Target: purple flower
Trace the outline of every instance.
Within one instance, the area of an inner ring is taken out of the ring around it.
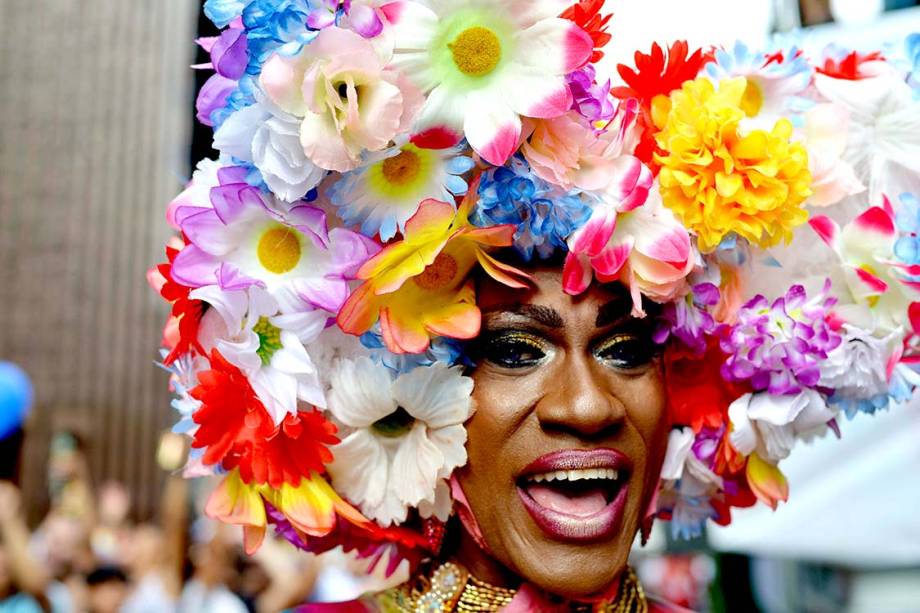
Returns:
[[[375,243],[359,234],[342,228],[327,229],[325,212],[301,201],[288,206],[278,202],[270,195],[246,182],[247,168],[221,167],[210,180],[200,177],[204,184],[194,185],[179,198],[173,213],[174,220],[190,243],[182,250],[173,263],[172,274],[176,280],[190,287],[217,285],[225,291],[241,290],[256,285],[265,288],[282,305],[285,312],[307,311],[317,308],[336,313],[349,294],[349,281],[355,278],[358,268],[380,248]]]
[[[211,115],[216,111],[222,109],[227,106],[230,95],[237,89],[238,83],[219,74],[213,74],[201,89],[198,95],[196,103],[196,116],[199,122],[207,126],[215,126]]]
[[[837,301],[829,296],[830,284],[828,279],[821,294],[809,301],[802,285],[794,285],[787,293],[770,304],[765,297],[758,295],[739,310],[737,323],[732,326],[725,325],[720,329],[722,350],[730,356],[721,369],[726,380],[737,382],[748,381],[755,391],[766,391],[775,395],[794,395],[808,388],[815,389],[821,376],[820,363],[828,358],[828,353],[842,343],[841,336],[830,327],[826,320],[830,309]]]
[[[311,29],[318,30],[335,25],[343,26],[354,31],[365,38],[374,38],[383,30],[383,23],[379,16],[374,8],[365,4],[353,4],[352,0],[321,0],[319,8],[314,9],[308,17],[307,24]]]
[[[214,112],[223,109],[228,105],[230,96],[239,88],[239,80],[244,76],[249,60],[248,38],[245,31],[239,23],[234,23],[217,37],[198,38],[197,43],[210,55],[211,63],[195,66],[202,69],[213,69],[217,72],[210,77],[200,91],[196,102],[197,118],[203,125],[214,126]]]
[[[249,61],[247,36],[243,29],[231,27],[223,31],[215,41],[210,51],[212,65],[218,74],[232,80],[239,80],[244,74]]]
[[[655,343],[664,344],[672,335],[678,339],[689,349],[701,356],[706,350],[706,335],[712,334],[716,328],[715,322],[707,308],[717,305],[720,299],[720,290],[712,283],[701,283],[694,286],[689,294],[682,300],[678,300],[665,304],[653,337]]]
[[[595,83],[596,72],[594,66],[589,64],[583,68],[568,75],[567,80],[573,96],[573,109],[590,121],[609,121],[613,118],[616,109],[612,98],[610,94],[611,84],[610,80],[603,84]]]

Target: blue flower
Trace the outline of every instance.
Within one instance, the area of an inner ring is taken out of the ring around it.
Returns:
[[[896,243],[894,250],[896,257],[904,263],[911,266],[920,264],[920,200],[914,194],[906,193],[900,196],[901,204],[896,213],[896,223],[902,235]]]
[[[671,512],[670,527],[672,538],[679,540],[689,540],[701,537],[707,520],[716,516],[708,496],[692,496],[680,494]]]
[[[706,65],[705,70],[714,81],[744,76],[748,81],[748,88],[753,90],[746,93],[746,99],[752,108],[744,108],[752,117],[757,117],[769,128],[779,117],[795,118],[814,104],[804,99],[803,95],[811,84],[814,69],[804,56],[795,47],[780,50],[773,55],[751,50],[739,41],[732,50],[720,49],[715,52],[715,61]]]
[[[308,0],[254,0],[242,11],[243,23],[247,31],[250,48],[251,58],[248,70],[250,74],[257,75],[261,70],[262,65],[276,52],[289,56],[298,54],[302,48],[317,36],[318,31],[309,28],[307,22],[314,8]]]
[[[369,350],[370,357],[398,374],[406,373],[418,367],[428,367],[437,362],[445,363],[452,366],[459,364],[466,366],[473,366],[464,352],[460,341],[445,337],[434,337],[426,353],[419,354],[394,354],[387,350],[380,333],[379,324],[360,337],[360,341],[365,348]]]
[[[751,50],[743,43],[738,41],[732,50],[718,49],[715,53],[715,62],[711,62],[706,65],[706,70],[709,76],[717,80],[739,76],[789,80],[794,83],[794,87],[800,92],[804,90],[810,85],[814,70],[806,58],[794,47],[782,50],[772,56],[763,52]]]
[[[241,16],[242,12],[253,0],[207,0],[204,5],[203,9],[206,16],[219,28],[224,28],[232,21]]]
[[[472,224],[482,227],[511,223],[517,227],[514,237],[514,247],[526,261],[530,261],[535,251],[542,260],[552,257],[556,250],[566,248],[566,239],[576,230],[587,222],[592,212],[585,195],[577,191],[566,191],[534,175],[526,161],[515,155],[506,166],[492,169],[482,175],[479,188],[479,202],[471,219]]]
[[[906,39],[905,46],[905,52],[910,68],[910,75],[909,80],[914,88],[915,97],[920,98],[920,33],[913,33]]]
[[[365,165],[343,175],[327,192],[328,198],[338,208],[337,213],[347,227],[358,227],[364,235],[372,237],[379,233],[381,240],[386,241],[395,236],[397,230],[404,231],[406,222],[413,216],[422,200],[433,199],[453,203],[456,197],[465,195],[469,186],[463,176],[475,167],[473,159],[460,153],[465,149],[463,144],[453,148],[439,150],[418,148],[410,143],[378,153],[368,154]]]
[[[879,411],[887,411],[894,405],[900,405],[912,399],[915,391],[920,385],[920,374],[909,365],[902,362],[896,365],[891,375],[887,392],[875,395],[869,398],[863,398],[841,397],[835,394],[828,398],[829,403],[837,407],[846,414],[847,419],[851,420],[859,414],[873,415]]]

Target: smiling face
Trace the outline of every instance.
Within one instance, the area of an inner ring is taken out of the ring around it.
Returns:
[[[563,293],[560,268],[534,270],[535,286],[527,291],[513,290],[485,280],[477,295],[484,322],[473,352],[477,365],[472,373],[477,411],[468,424],[468,464],[457,474],[491,555],[486,554],[465,533],[458,556],[474,575],[491,583],[513,585],[518,577],[556,595],[572,598],[603,594],[624,569],[631,546],[657,482],[667,442],[664,386],[649,321],[629,317],[631,301],[620,285],[594,286],[576,299]]]

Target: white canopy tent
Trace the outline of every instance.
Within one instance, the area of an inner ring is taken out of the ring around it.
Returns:
[[[801,445],[780,465],[790,484],[790,502],[773,511],[765,505],[734,511],[732,524],[726,528],[712,527],[708,532],[710,542],[715,549],[771,557],[783,557],[841,564],[862,568],[920,565],[920,400],[870,417],[860,415],[854,420],[841,422],[842,440],[837,440],[832,434],[809,445]]]

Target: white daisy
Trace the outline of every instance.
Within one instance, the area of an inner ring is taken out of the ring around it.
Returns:
[[[501,166],[518,146],[522,130],[521,117],[545,118],[561,116],[571,108],[572,100],[565,76],[584,65],[591,55],[593,44],[590,37],[573,22],[558,17],[568,6],[559,0],[514,0],[498,3],[487,0],[430,0],[424,3],[410,0],[398,0],[383,6],[395,44],[392,66],[409,77],[428,98],[416,119],[414,142],[425,148],[457,143],[464,135],[474,150],[489,163]]]
[[[869,186],[869,202],[880,202],[881,196],[920,191],[917,175],[920,171],[920,101],[916,100],[910,86],[895,74],[883,74],[877,77],[853,81],[833,78],[823,75],[815,76],[815,88],[825,99],[840,106],[849,113],[849,131],[844,159],[855,169],[858,179]]]
[[[323,409],[327,404],[315,365],[304,347],[319,336],[328,321],[328,313],[319,310],[280,315],[278,303],[268,292],[257,286],[241,291],[225,291],[216,286],[206,286],[193,291],[190,296],[208,303],[212,308],[202,318],[199,338],[205,350],[217,349],[226,360],[241,370],[247,377],[254,391],[276,424],[281,423],[287,414],[297,412],[298,399]]]
[[[332,384],[329,393],[329,410],[342,427],[343,441],[332,449],[336,459],[327,467],[336,489],[361,509],[364,514],[385,526],[405,521],[410,507],[418,507],[423,516],[434,515],[445,520],[450,510],[450,498],[446,482],[454,469],[466,463],[466,431],[463,424],[473,413],[472,394],[473,380],[461,374],[461,368],[439,363],[400,375],[366,357],[353,360],[343,360],[338,363],[331,377]]]

